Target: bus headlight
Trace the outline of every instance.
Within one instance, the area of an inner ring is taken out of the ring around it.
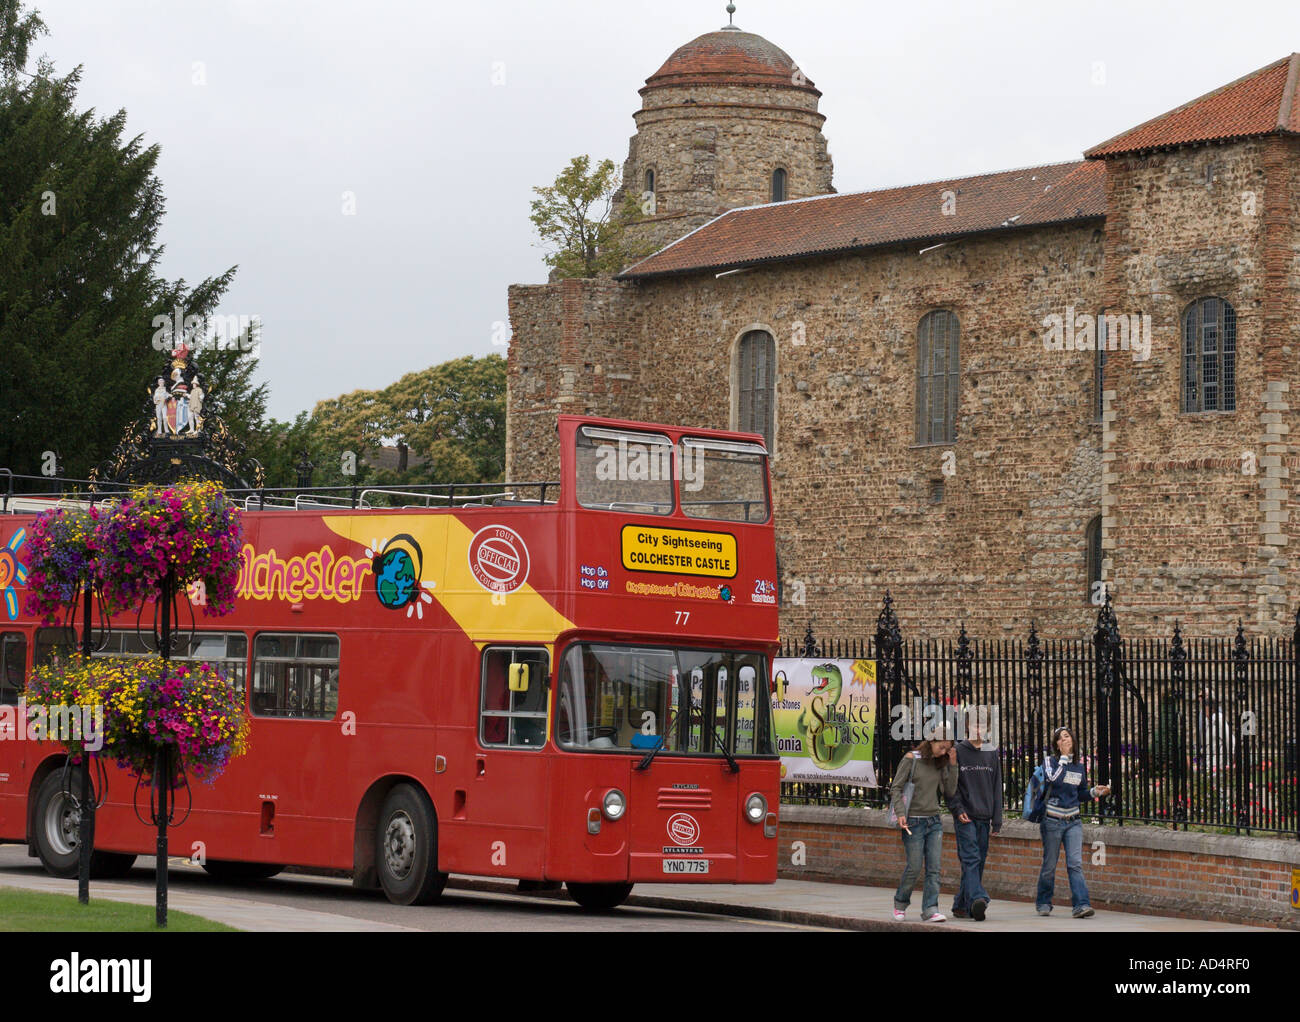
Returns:
[[[752,793],[745,803],[745,817],[752,825],[762,823],[767,813],[767,803],[765,797],[760,793]]]
[[[626,811],[626,797],[619,789],[610,789],[604,796],[602,805],[604,814],[609,820],[614,821],[620,819]]]

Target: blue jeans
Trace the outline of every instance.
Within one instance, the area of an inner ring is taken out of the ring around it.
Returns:
[[[906,857],[906,864],[901,881],[894,895],[895,909],[904,911],[910,903],[912,894],[924,862],[925,876],[922,899],[921,918],[926,919],[937,911],[940,891],[940,881],[942,824],[941,815],[928,817],[908,817],[908,824],[911,834],[900,829]]]
[[[953,911],[969,912],[971,904],[976,900],[991,901],[982,884],[982,878],[988,853],[991,822],[987,820],[973,820],[969,823],[964,823],[954,817],[954,822],[957,844],[957,852],[961,867],[961,884],[953,903]]]
[[[1040,825],[1044,854],[1036,895],[1036,907],[1051,907],[1054,890],[1055,872],[1060,849],[1064,843],[1066,857],[1066,863],[1071,895],[1072,908],[1090,907],[1089,895],[1083,876],[1081,859],[1083,838],[1081,821],[1078,817],[1063,821],[1046,816]]]

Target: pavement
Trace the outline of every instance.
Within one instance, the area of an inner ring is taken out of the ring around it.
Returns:
[[[750,886],[686,884],[642,885],[635,887],[626,904],[684,911],[737,916],[796,924],[859,931],[888,931],[1025,932],[1054,933],[1094,931],[1118,933],[1221,932],[1278,932],[1275,928],[1099,910],[1089,919],[1073,919],[1068,905],[1056,905],[1051,916],[1038,917],[1032,902],[992,902],[985,920],[955,919],[949,913],[953,891],[941,893],[940,912],[950,917],[943,923],[921,923],[919,885],[904,923],[892,919],[894,888],[780,879],[773,885]],[[515,891],[515,884],[485,879],[453,876],[447,886],[496,892]],[[566,897],[562,892],[548,896]]]
[[[635,888],[627,904],[675,911],[732,916],[854,931],[920,931],[1056,933],[1090,931],[1117,933],[1279,932],[1274,928],[1099,910],[1089,919],[1072,919],[1068,905],[1058,905],[1050,917],[1038,917],[1031,903],[994,901],[984,922],[951,918],[945,923],[924,923],[919,920],[919,889],[904,923],[892,920],[892,888],[780,879],[773,885],[751,886],[684,884],[642,885]],[[412,931],[416,928],[260,900],[245,899],[227,894],[175,889],[169,892],[169,907],[249,931],[294,932]],[[448,888],[541,898],[568,898],[562,891],[520,892],[516,882],[452,875]],[[93,897],[143,904],[153,904],[153,884],[127,881],[93,881]],[[37,872],[2,873],[0,885],[50,893],[75,894],[75,884]],[[940,911],[947,913],[952,895],[950,890],[940,902]]]

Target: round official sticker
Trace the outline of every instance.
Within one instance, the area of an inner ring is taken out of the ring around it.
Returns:
[[[694,846],[700,835],[700,828],[698,823],[691,815],[684,813],[676,813],[667,822],[667,832],[671,841],[677,846]]]
[[[468,554],[469,566],[475,578],[484,589],[497,593],[510,593],[520,588],[525,582],[529,573],[529,556],[526,545],[519,535],[511,529],[501,526],[488,526],[476,533],[469,546]]]

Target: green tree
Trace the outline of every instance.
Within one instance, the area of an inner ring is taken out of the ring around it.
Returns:
[[[151,345],[154,317],[179,307],[205,317],[215,306],[235,273],[234,267],[193,287],[160,279],[156,269],[163,250],[156,241],[165,203],[155,171],[159,147],[143,145],[140,137],[123,140],[125,110],[103,119],[75,107],[80,68],[60,78],[43,58],[31,73],[26,69],[33,44],[46,28],[35,12],[25,12],[19,0],[0,0],[0,267],[0,465],[30,475],[40,471],[44,450],[57,453],[63,473],[82,477],[107,456],[128,423],[147,410],[151,378],[161,369],[163,356]]]
[[[348,486],[371,482],[367,468],[361,460],[356,461],[356,475],[345,475],[343,471],[343,452],[326,443],[308,411],[302,411],[291,423],[272,419],[264,423],[250,440],[249,455],[257,459],[265,471],[265,487],[270,488],[290,488],[298,485],[298,467],[304,453],[313,467],[311,474],[312,485],[317,487]]]
[[[468,356],[408,374],[383,390],[359,390],[316,404],[311,419],[312,442],[334,465],[347,450],[358,455],[358,469],[365,460],[372,462],[367,482],[386,484],[500,481],[504,468],[505,428],[505,360],[496,354],[480,358]],[[380,448],[395,447],[399,458],[395,469],[374,466]]]
[[[592,170],[590,156],[582,155],[573,158],[551,186],[533,188],[538,197],[531,201],[531,219],[544,246],[551,248],[544,261],[562,278],[588,278],[619,271],[635,259],[649,253],[649,245],[635,242],[627,235],[626,227],[641,217],[634,195],[626,193],[621,204],[614,201],[620,184],[614,162],[605,158]]]

